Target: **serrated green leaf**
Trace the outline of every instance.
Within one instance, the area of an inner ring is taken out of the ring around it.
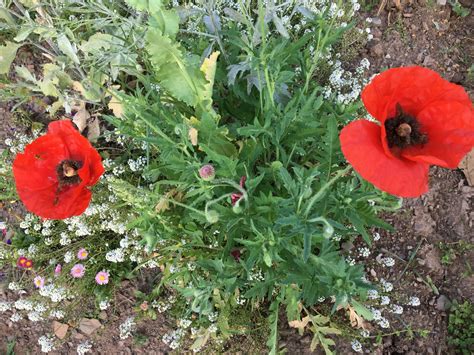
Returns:
[[[367,320],[373,320],[373,313],[363,305],[356,301],[357,300],[352,299],[351,302],[350,302],[356,312],[361,316]]]
[[[21,47],[21,44],[17,44],[12,42],[7,41],[5,45],[4,46],[0,46],[0,74],[7,74],[10,70],[11,63],[13,62],[16,56],[17,49]]]
[[[152,13],[152,17],[150,19],[150,26],[159,30],[160,30],[162,35],[169,36],[170,38],[174,38],[178,32],[179,28],[179,22],[180,20],[177,11],[173,9],[169,10],[164,10],[160,9]]]
[[[205,91],[205,87],[206,81],[203,74],[199,69],[189,66],[184,59],[180,49],[177,44],[172,42],[170,38],[162,35],[158,29],[154,28],[149,28],[146,36],[147,46],[147,50],[151,56],[151,60],[156,69],[156,73],[157,79],[164,88],[173,96],[191,106],[196,107],[201,100],[201,96]]]

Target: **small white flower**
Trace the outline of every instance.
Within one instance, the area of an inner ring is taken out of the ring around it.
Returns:
[[[390,297],[386,296],[381,296],[380,303],[381,306],[390,304]]]
[[[378,325],[382,328],[389,328],[390,326],[389,321],[383,317],[381,317],[378,322]]]
[[[360,333],[360,335],[364,338],[368,338],[370,336],[370,332],[366,329],[363,329]]]
[[[357,340],[353,340],[351,343],[352,348],[354,351],[359,353],[362,352],[362,347],[361,343]]]
[[[126,339],[131,336],[131,335],[135,328],[136,324],[134,321],[134,316],[127,318],[124,323],[123,323],[119,326],[119,330],[120,334],[119,335],[120,339]]]
[[[368,298],[373,300],[379,298],[379,295],[378,291],[374,289],[371,289],[367,291],[367,294]]]
[[[87,353],[91,351],[92,347],[92,342],[88,340],[86,340],[78,345],[76,349],[78,355],[82,355]]]
[[[409,302],[408,301],[407,305],[410,306],[416,307],[420,305],[421,303],[419,298],[415,296],[411,296],[413,297],[410,297]]]
[[[38,343],[41,347],[41,351],[45,353],[47,353],[53,350],[54,348],[54,344],[53,342],[54,338],[50,336],[42,336],[38,339]]]
[[[392,305],[391,306],[391,312],[397,314],[402,314],[403,312],[403,307],[399,305],[394,304]]]

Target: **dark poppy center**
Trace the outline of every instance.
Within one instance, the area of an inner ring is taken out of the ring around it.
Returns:
[[[82,167],[82,162],[73,160],[63,160],[58,164],[56,169],[60,185],[74,185],[80,183],[81,179],[78,174],[78,170]]]
[[[396,116],[387,119],[384,124],[387,136],[387,141],[389,148],[405,148],[410,146],[426,144],[429,136],[421,131],[420,123],[412,116],[404,112],[400,105],[397,103],[396,110]]]

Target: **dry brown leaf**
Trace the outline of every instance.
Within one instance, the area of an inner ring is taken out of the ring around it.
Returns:
[[[87,110],[84,102],[82,102],[79,109],[78,109],[76,113],[73,117],[73,122],[78,128],[81,133],[82,133],[87,126],[88,124],[88,120],[89,120],[91,116],[89,112]]]
[[[352,327],[357,328],[361,328],[366,329],[367,327],[365,320],[356,313],[354,309],[350,306],[348,306],[348,311],[351,324]]]
[[[182,194],[180,196],[180,193],[176,194],[176,190],[177,189],[173,189],[169,191],[158,201],[158,203],[155,208],[155,212],[159,213],[163,212],[169,209],[169,199],[172,199],[175,195],[175,193],[181,200]]]
[[[290,327],[298,329],[299,334],[302,335],[304,332],[305,327],[307,326],[310,320],[310,317],[308,316],[305,317],[301,319],[303,320],[297,320],[289,321],[289,323],[288,323]]]
[[[72,85],[73,90],[74,90],[84,95],[85,91],[85,90],[81,82],[78,81],[74,81]]]
[[[123,114],[123,106],[121,102],[114,96],[112,96],[112,97],[108,104],[108,107],[113,113],[116,117],[121,118]]]
[[[189,138],[193,146],[196,146],[198,143],[198,130],[196,128],[192,127],[191,127],[188,132]]]
[[[100,129],[99,120],[97,116],[95,116],[88,120],[87,125],[88,130],[87,131],[87,137],[90,142],[96,142],[100,135]]]

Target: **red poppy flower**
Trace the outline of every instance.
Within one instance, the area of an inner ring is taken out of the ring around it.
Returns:
[[[378,122],[359,120],[352,122],[341,131],[340,138],[342,151],[347,160],[361,176],[383,191],[402,197],[416,197],[428,191],[428,173],[430,164],[448,168],[456,168],[461,160],[474,147],[474,113],[470,99],[464,89],[443,79],[434,71],[420,67],[414,66],[390,69],[375,77],[362,93],[362,99],[367,110]]]
[[[26,147],[24,152],[17,155],[13,164],[13,170],[18,194],[28,210],[43,218],[54,219],[63,219],[82,214],[89,204],[92,195],[88,188],[96,183],[104,171],[99,153],[91,146],[89,141],[77,131],[69,120],[62,120],[49,123],[47,134],[38,138]]]

